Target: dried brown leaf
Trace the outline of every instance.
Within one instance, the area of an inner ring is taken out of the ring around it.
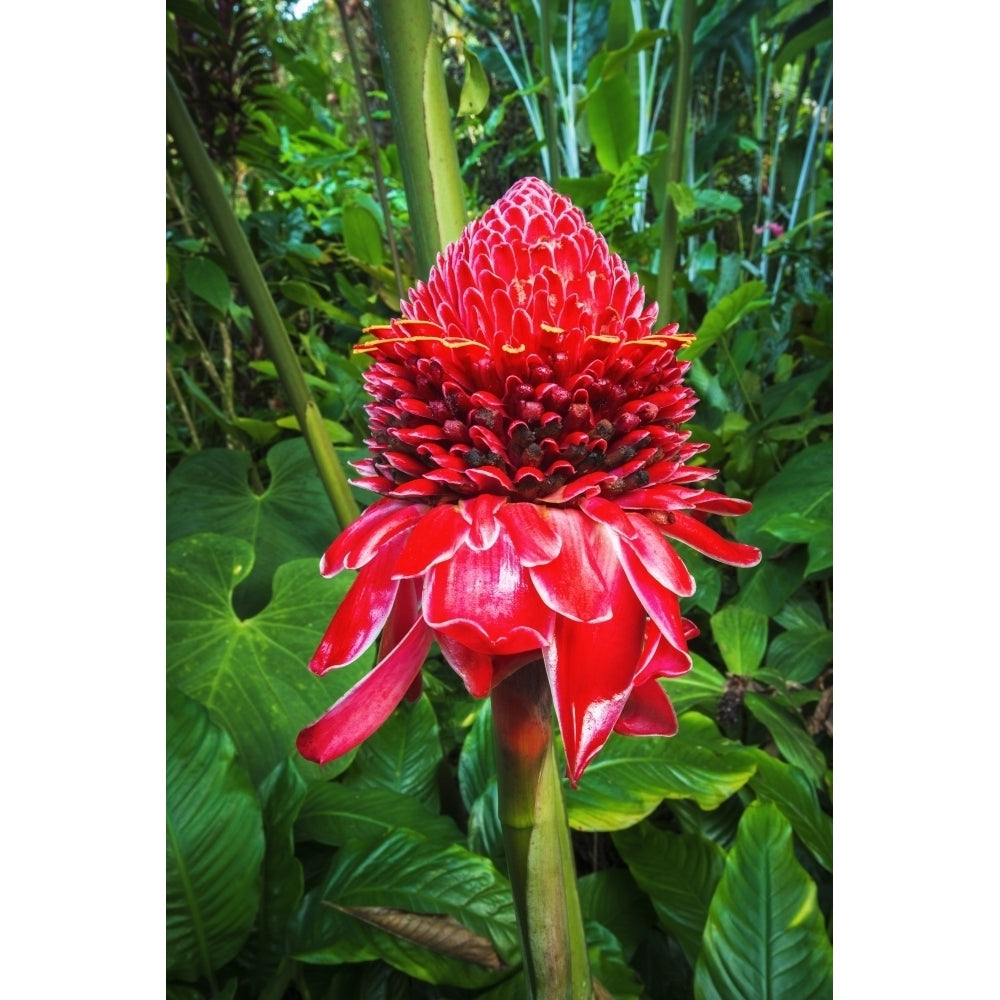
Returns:
[[[451,915],[417,913],[388,907],[344,906],[325,901],[327,905],[400,938],[440,954],[469,962],[490,970],[500,970],[506,967],[489,939],[471,931]]]

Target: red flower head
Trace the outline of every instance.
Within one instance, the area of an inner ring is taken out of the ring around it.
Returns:
[[[372,735],[403,697],[419,695],[422,665],[433,639],[473,696],[483,697],[502,679],[531,660],[543,658],[574,784],[613,730],[629,735],[673,735],[678,720],[658,680],[690,669],[687,641],[697,629],[680,615],[678,598],[693,594],[695,582],[669,540],[674,538],[715,559],[741,567],[758,563],[760,551],[722,538],[704,523],[704,514],[744,514],[751,505],[696,486],[716,472],[686,464],[708,445],[690,443],[681,425],[692,417],[697,398],[681,381],[688,366],[674,356],[692,337],[677,333],[677,323],[653,333],[657,305],[646,306],[639,280],[568,200],[537,178],[522,179],[440,255],[426,283],[420,282],[402,305],[403,318],[372,330],[378,339],[357,347],[375,357],[366,375],[371,458],[359,463],[360,484],[384,496],[337,537],[320,564],[324,576],[350,569],[360,571],[309,665],[317,674],[350,663],[381,634],[376,667],[297,740],[301,754],[322,764]]]

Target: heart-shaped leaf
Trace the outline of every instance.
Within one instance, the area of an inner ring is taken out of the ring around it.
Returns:
[[[274,596],[266,608],[254,617],[242,621],[233,610],[231,596],[236,585],[250,574],[254,552],[247,541],[216,535],[194,535],[175,542],[167,549],[167,680],[203,704],[232,737],[253,780],[259,783],[282,761],[294,753],[297,733],[327,710],[370,667],[373,657],[371,650],[351,666],[331,671],[320,679],[306,667],[332,615],[349,585],[353,574],[345,573],[331,581],[321,578],[314,560],[298,560],[279,567],[274,579]],[[301,769],[306,778],[335,775],[347,766],[354,755],[346,755],[321,769],[302,760]]]
[[[167,543],[197,533],[216,533],[240,538],[252,544],[254,553],[253,568],[239,589],[235,607],[243,618],[257,613],[267,604],[276,567],[293,559],[312,557],[315,564],[340,529],[303,438],[278,443],[267,451],[267,463],[272,477],[265,491],[256,494],[249,483],[250,459],[246,452],[224,449],[208,449],[184,460],[167,480]]]

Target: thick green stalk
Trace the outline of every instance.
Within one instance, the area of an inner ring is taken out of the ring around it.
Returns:
[[[399,152],[417,260],[417,272],[425,277],[435,262],[437,253],[460,235],[466,221],[465,203],[438,41],[433,33],[429,0],[373,0],[373,16],[388,92],[394,134]]]
[[[262,273],[188,112],[169,70],[167,76],[167,125],[207,213],[221,245],[234,270],[260,329],[267,350],[275,365],[318,469],[319,474],[341,526],[345,527],[360,514],[343,469],[334,450],[319,410],[310,393],[293,347]]]
[[[542,71],[546,78],[546,110],[545,129],[546,147],[548,154],[548,182],[553,187],[557,187],[561,171],[558,141],[558,129],[556,89],[553,77],[553,48],[551,38],[552,3],[548,0],[541,0],[540,9],[540,43],[542,58]]]
[[[673,98],[669,139],[667,175],[668,195],[666,199],[657,288],[660,323],[669,323],[673,313],[673,287],[677,253],[678,219],[677,210],[669,194],[669,185],[679,183],[682,178],[688,107],[690,102],[692,57],[694,30],[697,17],[696,0],[680,0],[679,25],[677,36],[677,61],[675,65]]]
[[[571,845],[552,731],[552,699],[543,663],[538,661],[524,666],[494,688],[491,697],[497,758],[499,811],[516,910],[530,1000],[591,1000],[593,991]]]

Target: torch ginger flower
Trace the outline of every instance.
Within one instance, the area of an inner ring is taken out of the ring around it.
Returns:
[[[696,585],[670,538],[724,563],[745,567],[760,562],[759,550],[723,538],[704,522],[705,514],[742,515],[751,504],[700,487],[716,470],[686,464],[708,445],[691,443],[681,425],[693,416],[696,396],[681,380],[688,367],[675,353],[692,340],[674,324],[653,333],[657,305],[645,306],[640,282],[566,197],[531,176],[518,182],[438,257],[426,283],[420,281],[402,304],[403,318],[369,330],[378,338],[355,349],[374,356],[366,375],[371,457],[357,464],[361,485],[383,496],[335,539],[320,563],[323,575],[359,570],[309,666],[318,675],[353,661],[381,635],[376,666],[297,740],[302,755],[321,764],[346,752],[373,733],[403,698],[419,696],[423,662],[433,640],[472,696],[483,697],[521,665],[543,658],[573,784],[613,731],[629,735],[674,735],[677,718],[659,680],[690,670],[687,642],[698,630],[680,615],[679,598],[693,594]]]

